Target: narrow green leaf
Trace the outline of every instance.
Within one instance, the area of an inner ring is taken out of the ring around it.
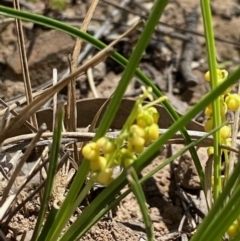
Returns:
[[[203,18],[204,27],[206,43],[208,55],[208,64],[210,72],[210,81],[212,90],[218,86],[217,68],[215,44],[211,12],[210,5],[210,0],[201,0],[201,6]],[[218,196],[221,191],[221,151],[220,144],[221,142],[220,131],[218,131],[213,134],[214,142],[214,155],[213,153],[214,159],[214,200],[216,200]],[[218,95],[212,102],[213,106],[213,127],[218,127],[221,123],[220,99]]]
[[[138,202],[141,212],[143,216],[143,220],[145,225],[147,236],[149,241],[153,241],[154,239],[153,229],[152,224],[150,220],[149,214],[146,205],[147,202],[142,188],[140,183],[136,172],[133,167],[131,167],[126,171],[128,172],[127,177],[128,180],[130,184],[132,190]]]
[[[38,216],[37,222],[33,233],[32,239],[33,241],[38,240],[38,236],[44,220],[48,206],[48,205],[50,198],[55,175],[57,168],[58,157],[60,148],[61,140],[61,135],[62,125],[64,117],[64,110],[63,105],[61,109],[58,113],[58,115],[56,125],[54,129],[53,140],[50,153],[49,161],[49,165],[48,169],[46,182],[43,197],[42,202]]]

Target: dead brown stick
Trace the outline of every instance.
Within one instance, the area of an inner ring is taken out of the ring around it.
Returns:
[[[197,40],[196,35],[189,33],[185,34],[188,36],[188,40],[183,42],[181,59],[180,60],[180,71],[184,80],[187,84],[188,87],[193,87],[197,85],[198,83],[198,79],[192,70],[191,65],[192,62],[196,52],[197,42]],[[195,7],[192,12],[187,16],[186,23],[186,29],[192,31],[196,30],[198,22],[199,16]]]
[[[16,25],[18,40],[19,51],[22,68],[23,72],[23,76],[25,91],[26,96],[28,104],[32,102],[33,100],[32,92],[31,83],[28,65],[27,57],[26,53],[24,36],[23,32],[22,23],[20,19],[16,19]],[[36,129],[38,126],[37,119],[35,113],[33,113],[33,116],[30,116],[30,122]],[[14,8],[20,10],[20,7],[19,0],[15,0],[13,1],[14,5]]]
[[[32,152],[32,151],[35,147],[36,142],[39,140],[43,132],[46,131],[46,125],[42,125],[42,126],[36,134],[34,138],[32,139],[31,143],[16,167],[5,189],[4,190],[2,197],[0,201],[0,205],[1,207],[7,198],[13,184],[16,179],[16,178],[21,170],[22,167],[25,162]]]

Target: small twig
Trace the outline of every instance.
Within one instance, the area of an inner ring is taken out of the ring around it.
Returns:
[[[55,126],[55,118],[57,110],[57,93],[55,93],[53,97],[53,122],[52,126]],[[53,86],[57,84],[57,80],[58,78],[57,73],[57,69],[54,68],[53,71]]]
[[[1,98],[1,103],[5,103],[6,107],[5,105],[6,108],[7,106],[10,112],[20,106],[26,103],[27,100],[26,97],[22,97],[24,98],[19,99],[10,105],[8,107],[7,102],[6,104]],[[41,90],[33,94],[33,96],[34,98],[40,95],[45,91],[43,90]],[[1,110],[0,113],[0,117],[4,115],[5,114],[5,110]],[[11,113],[15,116],[19,115],[16,113],[15,113]],[[52,85],[51,83],[50,87]]]
[[[194,202],[190,199],[189,198],[187,194],[182,190],[178,191],[175,191],[175,192],[182,201],[184,201],[184,205],[186,203],[188,206],[190,210],[194,210],[194,212],[196,212],[202,219],[206,216],[205,215],[198,207],[197,208]]]
[[[17,206],[14,210],[10,212],[3,226],[7,226],[10,221],[11,221],[12,217],[16,215],[24,206],[29,200],[33,200],[32,199],[43,187],[46,181],[45,179],[36,189],[34,189],[32,193]],[[69,154],[70,153],[66,152],[60,161],[57,167],[57,171],[62,167],[64,163],[68,160]]]
[[[1,103],[4,107],[8,108],[8,109],[13,116],[17,116],[18,114],[18,113],[7,105],[6,102],[4,102],[0,97],[0,105]],[[30,122],[26,121],[25,120],[24,125],[28,128],[33,132],[37,132],[37,130]]]
[[[12,175],[3,193],[2,198],[0,201],[0,206],[2,206],[7,198],[7,197],[16,178],[21,170],[21,169],[23,165],[26,161],[27,159],[30,155],[35,147],[35,143],[38,141],[42,134],[46,129],[46,126],[42,125],[39,130],[38,132],[32,140],[31,143],[28,148],[24,154],[24,155],[19,162]]]
[[[9,179],[5,172],[4,168],[0,165],[0,172],[4,178],[8,181]]]
[[[195,229],[197,226],[195,221],[193,217],[192,216],[192,215],[189,210],[190,205],[188,204],[190,204],[188,201],[187,205],[183,200],[181,200],[183,208],[184,208],[185,212],[186,219],[187,217],[188,219],[191,224],[193,229]]]
[[[93,74],[93,70],[94,69],[90,68],[87,70],[87,74],[89,85],[94,97],[97,98],[99,97],[94,81]]]
[[[16,199],[17,195],[18,196],[23,189],[31,180],[42,168],[44,168],[49,161],[50,160],[46,160],[44,161],[36,168],[29,174],[23,183],[14,194]],[[4,218],[9,214],[7,213],[2,217]],[[15,199],[11,200],[14,201],[14,200]]]
[[[31,83],[29,71],[27,57],[25,48],[25,44],[23,31],[22,24],[20,19],[16,19],[16,25],[18,36],[18,41],[20,57],[22,67],[23,71],[23,77],[25,89],[26,96],[27,100],[27,104],[30,104],[33,100],[31,85]],[[37,118],[35,112],[31,118],[30,116],[30,123],[36,128],[38,128]],[[19,0],[14,0],[14,8],[20,10],[20,7]]]
[[[0,20],[0,25],[2,25],[8,23],[14,22],[16,20],[13,18],[4,18]]]
[[[66,117],[67,121],[67,130],[70,131],[76,131],[77,127],[77,114],[78,114],[76,110],[76,91],[75,82],[76,78],[73,78],[68,85],[68,94],[67,109],[67,113]],[[72,73],[76,71],[77,70],[78,60],[79,53],[81,52],[82,43],[83,43],[82,39],[78,38],[75,45],[70,63],[70,72]],[[81,27],[81,30],[85,32],[87,31],[89,24],[96,8],[99,1],[100,0],[93,0],[87,12]],[[77,146],[73,143],[74,149],[74,156],[76,161],[78,162],[78,157]]]
[[[206,163],[205,169],[204,186],[204,190],[207,206],[209,211],[211,209],[212,205],[212,171],[213,159],[213,155],[210,155]]]
[[[2,152],[13,152],[19,150],[25,150],[29,145],[29,141],[23,141],[23,142],[16,144],[15,144],[8,146],[2,147]],[[52,140],[41,140],[43,141],[38,141],[35,146],[38,147],[43,147],[48,145],[52,143]],[[79,141],[75,138],[62,138],[61,140],[61,144],[66,144],[73,143]]]
[[[184,214],[181,220],[178,228],[178,232],[181,233],[183,228],[183,226],[187,217],[186,218],[186,214]]]
[[[95,135],[95,133],[93,132],[62,132],[62,137],[65,138],[70,138],[77,139],[78,142],[82,142],[91,141]],[[29,134],[21,135],[17,136],[6,139],[3,143],[3,147],[12,144],[22,141],[30,140],[35,137],[36,133],[31,133],[33,134]],[[173,138],[168,140],[167,144],[183,144],[185,143],[181,133],[177,132],[173,137]],[[187,131],[189,136],[191,137],[192,141],[199,139],[205,135],[207,134],[205,132],[193,131],[189,131],[191,130]],[[212,145],[213,139],[210,135],[209,137],[205,138],[198,146],[207,147]],[[120,132],[119,131],[115,131],[113,132],[108,132],[107,131],[106,136],[110,138],[117,138]],[[52,138],[53,134],[53,132],[46,132],[42,134],[43,139],[44,138]],[[159,129],[160,134],[163,134],[169,130],[167,129]],[[237,140],[237,144],[240,145],[240,140]]]
[[[189,38],[190,39],[184,42],[183,43],[182,52],[180,61],[180,65],[179,67],[183,78],[189,87],[193,87],[197,85],[198,81],[197,77],[193,74],[191,66],[196,50],[197,44],[197,40],[196,35],[195,35],[188,33],[186,34]],[[199,16],[197,12],[197,8],[195,7],[192,12],[188,15],[186,22],[187,26],[186,27],[187,30],[194,31],[197,27]]]

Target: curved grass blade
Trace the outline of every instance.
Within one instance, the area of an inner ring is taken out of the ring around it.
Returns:
[[[126,171],[128,172],[127,177],[128,180],[130,184],[131,189],[133,192],[138,202],[141,212],[143,216],[143,220],[145,224],[145,227],[147,235],[149,241],[153,241],[154,239],[153,229],[152,224],[150,220],[148,209],[147,210],[146,204],[147,202],[142,188],[140,183],[136,172],[133,167],[131,167]]]
[[[214,89],[218,84],[217,72],[216,53],[215,47],[214,34],[212,22],[212,18],[209,0],[201,0],[201,7],[202,11],[205,35],[207,49],[208,55],[208,64],[210,71],[210,80],[211,88]],[[218,131],[213,134],[214,143],[213,141],[214,151],[213,157],[214,159],[214,191],[213,195],[214,197],[214,201],[216,200],[221,190],[221,151],[220,144],[221,142],[220,131]],[[218,127],[221,123],[221,119],[220,100],[220,96],[213,100],[212,104],[213,108],[213,127]]]

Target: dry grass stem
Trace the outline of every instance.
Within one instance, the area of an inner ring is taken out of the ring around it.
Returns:
[[[96,87],[94,81],[93,73],[93,69],[91,68],[90,67],[87,71],[87,75],[88,79],[87,77],[89,84],[89,85],[94,97],[97,98],[100,96],[98,95]]]
[[[28,104],[32,102],[33,100],[30,76],[28,66],[27,56],[25,48],[25,44],[23,31],[22,24],[20,19],[16,19],[16,26],[18,38],[18,42],[19,48],[20,57],[23,73],[23,78],[24,82],[25,90],[27,101]],[[36,128],[38,128],[37,118],[36,117],[35,112],[31,118],[30,116],[30,123]],[[14,5],[14,8],[20,10],[20,7],[19,0],[15,0],[13,1]]]
[[[28,201],[32,200],[35,195],[40,192],[40,191],[43,187],[45,183],[45,179],[43,182],[39,184],[39,186],[34,189],[29,196],[25,199],[12,211],[11,211],[7,217],[5,223],[4,221],[4,226],[7,226],[10,221],[12,218],[14,216],[23,208]],[[62,157],[57,167],[57,171],[67,162],[69,157],[69,153],[67,151]],[[41,166],[41,168],[46,165],[49,160],[45,161],[47,162],[43,162],[40,166]],[[34,172],[31,176],[35,176],[33,174],[35,173],[36,175],[35,171]]]
[[[46,131],[46,127],[47,126],[43,125],[39,128],[39,130],[36,134],[34,138],[32,139],[31,143],[25,152],[23,156],[16,167],[5,189],[3,193],[2,197],[0,201],[0,206],[2,206],[5,201],[6,200],[8,196],[12,186],[22,168],[22,167],[26,161],[29,157],[35,147],[36,142],[39,140],[43,132]]]
[[[52,126],[55,126],[55,118],[57,111],[57,92],[56,92],[53,97],[53,122]],[[53,86],[57,84],[57,80],[58,78],[57,73],[57,69],[53,69]]]

